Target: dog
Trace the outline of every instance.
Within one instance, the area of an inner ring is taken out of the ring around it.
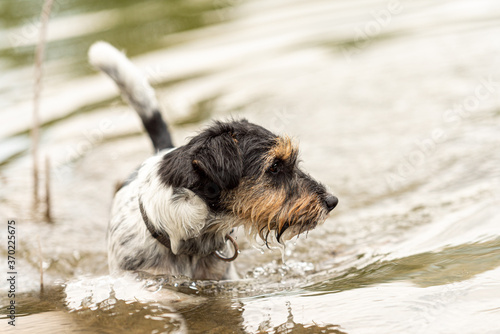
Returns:
[[[327,191],[325,187],[298,167],[298,148],[289,137],[276,135],[264,128],[244,120],[216,121],[182,146],[174,147],[167,125],[163,119],[155,93],[143,74],[119,51],[106,42],[97,42],[89,50],[90,63],[108,75],[117,84],[124,98],[138,113],[157,153],[142,164],[121,186],[115,195],[107,234],[109,267],[112,274],[127,271],[143,271],[153,274],[189,276],[193,279],[221,280],[238,278],[233,262],[239,251],[233,236],[234,228],[243,226],[247,234],[254,238],[281,243],[321,224],[338,203],[338,199]],[[232,249],[233,256],[222,255]]]

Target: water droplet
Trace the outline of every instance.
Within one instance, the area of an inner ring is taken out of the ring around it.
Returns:
[[[279,247],[280,253],[281,251],[282,259],[282,264],[285,265],[286,265],[286,259],[285,261],[286,255],[286,249],[285,244],[282,244],[282,247]]]

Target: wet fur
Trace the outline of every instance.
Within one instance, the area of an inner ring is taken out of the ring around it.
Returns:
[[[115,195],[108,233],[109,266],[112,273],[127,270],[142,270],[157,274],[184,275],[197,279],[237,279],[233,264],[214,257],[214,252],[226,249],[226,237],[235,227],[242,226],[253,237],[258,236],[267,242],[270,234],[278,241],[285,240],[315,227],[326,219],[327,214],[335,207],[337,200],[321,185],[298,167],[298,148],[290,138],[278,136],[262,127],[244,120],[235,120],[227,122],[215,122],[190,140],[187,144],[173,149],[167,127],[158,111],[158,106],[151,88],[125,56],[109,45],[101,43],[92,47],[89,54],[92,63],[105,72],[117,83],[126,99],[134,106],[151,138],[158,153],[144,162],[138,170],[132,174]],[[168,235],[171,247],[166,247],[154,238],[146,226],[138,204],[143,204],[144,212],[155,231]]]

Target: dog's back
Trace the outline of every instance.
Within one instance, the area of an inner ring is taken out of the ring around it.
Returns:
[[[98,42],[93,44],[89,51],[89,60],[91,64],[107,74],[118,86],[124,98],[136,111],[140,117],[144,126],[150,137],[154,146],[155,150],[159,151],[165,149],[174,147],[166,124],[162,117],[159,104],[157,100],[153,89],[148,82],[146,78],[129,60],[125,55],[106,42]]]

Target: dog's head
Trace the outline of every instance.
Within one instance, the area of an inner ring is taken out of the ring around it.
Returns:
[[[277,136],[260,126],[243,121],[218,122],[190,140],[188,144],[165,156],[160,171],[161,178],[167,185],[188,188],[203,200],[213,213],[228,214],[234,217],[237,224],[244,225],[247,230],[267,241],[269,235],[273,233],[277,240],[285,240],[315,227],[326,219],[327,214],[337,206],[338,199],[327,192],[326,188],[298,167],[298,148],[290,138]]]

